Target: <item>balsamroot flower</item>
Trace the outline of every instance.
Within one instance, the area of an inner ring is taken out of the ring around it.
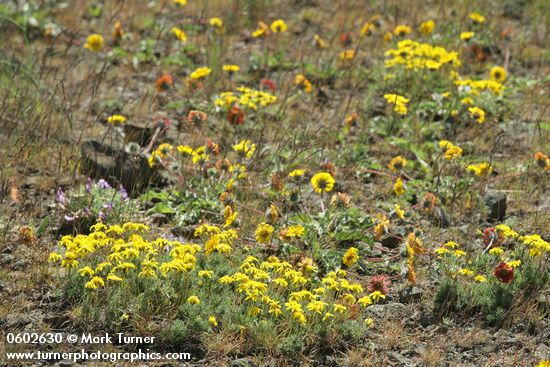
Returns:
[[[406,166],[407,162],[407,160],[401,156],[400,155],[395,157],[393,157],[388,166],[392,172],[396,173],[397,172]]]
[[[288,28],[286,24],[282,19],[277,19],[279,20],[275,20],[271,25],[270,28],[273,33],[282,33],[286,32]]]
[[[258,225],[256,231],[255,230],[255,235],[257,242],[264,244],[268,244],[271,242],[272,236],[274,229],[272,226],[264,222],[262,222],[262,223]]]
[[[389,287],[391,286],[391,282],[388,277],[387,275],[375,275],[370,278],[369,283],[366,288],[372,293],[373,292],[378,291],[384,295],[386,295],[389,291]]]
[[[500,282],[505,283],[509,283],[513,280],[514,272],[514,268],[508,264],[504,262],[502,262],[495,268],[493,273],[494,275]]]
[[[356,263],[359,258],[358,252],[358,248],[352,247],[347,250],[342,259],[342,263],[348,267],[350,267]]]
[[[429,20],[424,22],[419,26],[419,29],[420,33],[424,35],[428,35],[432,33],[434,28],[435,28],[435,23],[433,20]]]
[[[320,194],[324,192],[330,192],[334,188],[335,182],[334,178],[329,173],[325,172],[319,172],[313,176],[311,180],[311,184],[316,192]]]
[[[88,35],[86,42],[84,46],[87,49],[92,52],[98,52],[102,50],[104,46],[104,37],[98,34],[93,34],[89,36]]]
[[[501,83],[502,83],[506,80],[507,76],[507,72],[504,68],[499,66],[494,66],[490,71],[490,76],[491,80]]]

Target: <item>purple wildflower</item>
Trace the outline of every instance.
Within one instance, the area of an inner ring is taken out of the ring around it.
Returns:
[[[99,188],[104,189],[110,189],[111,187],[108,182],[103,179],[100,179],[98,182],[98,184]]]
[[[94,181],[90,178],[89,177],[86,183],[85,188],[86,192],[90,193],[93,187],[94,182],[92,182]]]
[[[129,196],[126,190],[122,184],[121,184],[119,188],[119,191],[121,195],[123,200],[128,200],[129,198]]]
[[[61,187],[59,187],[56,192],[56,200],[60,205],[64,207],[66,203],[65,195]]]

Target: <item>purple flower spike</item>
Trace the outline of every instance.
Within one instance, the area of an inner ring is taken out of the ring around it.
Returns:
[[[102,189],[110,189],[111,187],[108,182],[103,179],[100,179],[98,182],[98,186]]]
[[[111,211],[113,207],[113,203],[112,202],[108,202],[108,203],[103,204],[103,208],[107,210],[107,211]]]
[[[86,207],[82,210],[82,211],[84,215],[84,216],[88,216],[92,213],[91,212],[90,208]]]
[[[128,200],[129,198],[129,196],[126,190],[122,184],[121,184],[119,188],[119,191],[123,199],[124,200]]]
[[[60,205],[64,207],[66,203],[65,195],[62,189],[59,187],[56,192],[56,200]]]
[[[86,192],[90,193],[93,187],[94,182],[92,182],[94,181],[90,178],[89,177],[86,183],[85,188]]]
[[[68,222],[74,222],[76,218],[75,216],[71,214],[68,214],[64,216],[64,219]]]
[[[104,222],[106,218],[105,212],[104,214],[103,211],[100,211],[99,214],[99,218],[101,222]]]

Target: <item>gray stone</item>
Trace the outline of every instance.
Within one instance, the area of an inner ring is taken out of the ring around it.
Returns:
[[[409,366],[413,365],[413,361],[411,359],[407,358],[400,354],[396,352],[393,351],[388,353],[388,357],[394,361],[399,363],[400,365],[405,366]]]
[[[413,301],[417,301],[421,299],[423,294],[423,290],[418,287],[414,286],[413,287],[409,287],[399,292],[399,299],[401,303],[408,303]]]
[[[506,194],[499,192],[490,192],[485,195],[484,200],[486,206],[488,211],[487,216],[487,220],[490,222],[500,222],[504,220],[506,212],[507,206],[507,198]]]
[[[401,303],[388,303],[386,304],[378,304],[370,306],[366,308],[366,315],[375,319],[380,318],[385,318],[389,317],[394,318],[403,318],[410,317],[412,313],[411,308]]]

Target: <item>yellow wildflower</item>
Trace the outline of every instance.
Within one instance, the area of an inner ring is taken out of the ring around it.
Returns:
[[[102,50],[104,46],[104,37],[98,34],[93,34],[89,36],[88,35],[86,42],[84,46],[87,49],[92,52],[98,52]]]

